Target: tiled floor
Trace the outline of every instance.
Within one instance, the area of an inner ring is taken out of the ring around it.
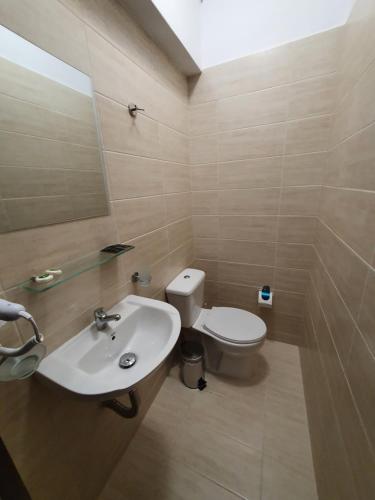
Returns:
[[[186,388],[179,380],[177,366],[171,371],[139,430],[114,472],[99,500],[234,500],[239,498],[251,500],[317,500],[305,406],[298,348],[290,345],[267,341],[260,352],[258,375],[249,383],[240,383],[207,374],[208,387],[202,392]]]

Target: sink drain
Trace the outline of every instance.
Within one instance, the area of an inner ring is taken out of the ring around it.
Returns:
[[[124,369],[126,369],[132,367],[136,362],[137,358],[135,353],[134,353],[128,352],[130,353],[126,353],[121,356],[119,362],[119,366]]]

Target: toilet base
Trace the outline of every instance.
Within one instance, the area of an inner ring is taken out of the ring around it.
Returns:
[[[247,351],[245,356],[241,356],[226,352],[220,349],[220,344],[209,336],[202,335],[202,339],[205,352],[205,366],[207,371],[216,374],[243,380],[250,380],[255,376],[258,370],[259,358],[257,352],[260,346],[255,346],[252,352]]]

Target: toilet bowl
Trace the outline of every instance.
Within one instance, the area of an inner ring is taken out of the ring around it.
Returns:
[[[241,309],[229,307],[214,307],[210,309],[203,308],[204,286],[205,272],[200,270],[188,268],[183,271],[166,287],[167,300],[178,309],[180,313],[182,327],[190,328],[202,334],[202,340],[205,347],[205,357],[207,368],[212,371],[239,377],[250,373],[253,355],[262,345],[266,337],[266,326],[263,320],[254,314]]]

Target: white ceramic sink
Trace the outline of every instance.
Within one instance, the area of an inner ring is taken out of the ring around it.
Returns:
[[[110,310],[109,314],[119,313],[122,318],[117,322],[111,321],[105,330],[98,331],[94,322],[44,359],[38,369],[38,373],[61,387],[78,394],[88,396],[106,396],[128,391],[157,368],[164,361],[175,345],[179,336],[181,325],[180,317],[178,311],[171,305],[163,302],[133,295],[129,295]],[[137,360],[132,367],[124,369],[119,366],[119,361],[122,355],[129,352],[136,353]]]

